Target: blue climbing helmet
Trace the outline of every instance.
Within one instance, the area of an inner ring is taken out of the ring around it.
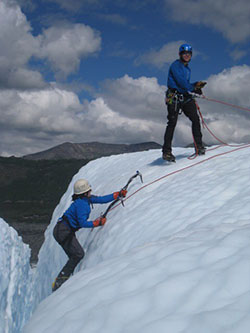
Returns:
[[[192,46],[188,44],[182,44],[179,48],[179,54],[183,53],[184,52],[190,52],[192,55]]]

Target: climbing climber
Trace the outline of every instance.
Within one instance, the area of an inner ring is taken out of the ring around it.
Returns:
[[[172,141],[178,117],[181,111],[192,121],[192,130],[196,154],[201,155],[205,154],[205,148],[202,142],[202,136],[199,115],[198,117],[196,104],[194,99],[190,92],[194,92],[200,95],[202,94],[202,89],[206,84],[206,82],[201,81],[194,83],[190,83],[191,71],[189,67],[189,63],[192,57],[192,47],[188,44],[182,44],[179,49],[179,59],[173,62],[169,69],[167,86],[168,84],[168,89],[166,93],[166,100],[165,100],[168,110],[168,121],[164,137],[164,143],[162,148],[163,156],[162,154],[163,159],[171,162],[175,162],[175,157],[172,153]]]
[[[72,202],[70,206],[59,220],[54,228],[53,233],[55,239],[61,246],[69,258],[67,262],[58,275],[52,286],[53,291],[57,290],[73,273],[75,268],[84,256],[84,251],[77,239],[75,233],[77,231],[81,228],[90,228],[102,226],[106,223],[106,217],[101,216],[93,221],[88,221],[91,210],[91,206],[94,204],[104,204],[115,200],[119,197],[125,197],[127,193],[127,190],[123,189],[118,192],[103,196],[95,196],[91,194],[92,188],[86,179],[78,179],[74,185],[74,193],[72,196]]]

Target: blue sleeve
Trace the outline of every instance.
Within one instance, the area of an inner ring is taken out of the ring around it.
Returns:
[[[186,72],[187,73],[183,72],[183,68],[178,63],[174,63],[170,68],[170,76],[171,74],[176,83],[179,87],[187,92],[190,91],[191,93],[194,89],[194,85],[189,82],[189,78],[187,74],[188,74],[188,69],[185,70]]]
[[[114,198],[113,193],[108,195],[102,196],[91,196],[90,201],[90,202],[94,204],[97,203],[102,204],[110,202],[114,200]]]
[[[93,221],[88,221],[89,214],[86,214],[84,210],[83,210],[79,207],[77,211],[77,220],[80,228],[92,228],[93,226]]]
[[[77,221],[80,228],[92,228],[93,226],[93,221],[88,221],[89,216],[90,212],[90,209],[88,205],[84,204],[81,201],[81,203],[77,205],[76,216]]]
[[[78,205],[77,203],[76,216],[76,217],[79,227],[82,228],[94,228],[93,221],[88,221],[90,210],[89,204],[85,204],[81,201],[80,200]],[[102,204],[110,202],[114,200],[113,194],[109,194],[111,195],[101,196],[91,196],[91,197],[89,201],[94,204],[94,203],[98,203]]]

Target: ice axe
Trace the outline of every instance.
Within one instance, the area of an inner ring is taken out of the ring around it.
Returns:
[[[107,207],[106,211],[102,214],[100,216],[105,218],[112,207],[119,201],[121,201],[121,202],[124,207],[124,204],[122,196],[119,195],[118,198],[111,202],[111,204]],[[131,176],[126,184],[119,192],[120,194],[122,190],[127,190],[127,189],[129,185],[133,180],[134,179],[138,176],[140,177],[142,184],[143,182],[142,175],[139,171],[135,171],[137,172],[132,176]]]

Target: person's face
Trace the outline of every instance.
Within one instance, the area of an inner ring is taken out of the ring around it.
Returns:
[[[89,190],[87,193],[87,197],[90,197],[91,195],[91,191],[93,190]]]
[[[192,54],[191,52],[185,51],[186,52],[182,52],[181,55],[181,59],[185,62],[187,63],[191,60]]]

